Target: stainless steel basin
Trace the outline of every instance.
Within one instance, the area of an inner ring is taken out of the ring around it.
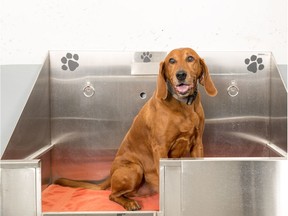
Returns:
[[[16,127],[1,160],[2,179],[4,183],[2,191],[2,207],[4,215],[17,215],[25,209],[26,215],[41,215],[41,192],[57,178],[62,177],[74,179],[99,180],[107,176],[111,162],[119,145],[137,112],[152,95],[155,88],[159,62],[164,58],[167,52],[124,52],[50,51]],[[286,208],[284,204],[288,194],[287,179],[288,166],[287,159],[287,88],[282,79],[273,56],[271,52],[199,52],[200,56],[205,59],[219,94],[212,98],[206,95],[204,90],[199,86],[206,117],[204,137],[205,159],[196,159],[162,160],[160,182],[160,211],[151,213],[140,212],[136,214],[159,215],[193,215],[232,215],[284,215]],[[91,215],[126,215],[126,213],[92,212]],[[29,181],[30,186],[16,189],[13,184],[27,184],[27,175],[34,181]],[[46,215],[66,215],[63,213],[42,213]],[[33,198],[26,200],[26,194],[33,194]],[[87,215],[82,212],[74,212],[73,215]],[[16,200],[12,200],[14,196],[20,197]]]

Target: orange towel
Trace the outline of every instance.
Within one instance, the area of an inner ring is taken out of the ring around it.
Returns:
[[[54,212],[77,211],[121,211],[125,210],[123,207],[109,200],[110,190],[102,190],[98,191],[86,189],[76,188],[64,187],[57,185],[51,185],[42,192],[42,212]],[[156,194],[148,197],[134,197],[133,199],[137,200],[141,206],[144,211],[159,211],[159,196],[160,195]]]

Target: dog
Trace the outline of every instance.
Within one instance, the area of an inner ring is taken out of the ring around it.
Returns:
[[[142,108],[134,120],[129,130],[123,140],[119,148],[111,167],[110,176],[102,183],[97,185],[92,183],[75,181],[67,179],[60,178],[54,183],[65,186],[86,188],[96,190],[102,190],[111,187],[111,192],[109,199],[121,205],[127,210],[131,211],[140,210],[141,206],[134,200],[130,197],[136,196],[151,195],[158,192],[159,178],[159,162],[160,158],[177,158],[189,156],[196,157],[203,157],[204,153],[202,139],[204,128],[204,113],[201,102],[201,97],[198,91],[198,83],[204,87],[206,92],[209,96],[215,96],[217,91],[205,63],[193,49],[189,48],[179,48],[171,51],[160,64],[156,90],[153,95]]]

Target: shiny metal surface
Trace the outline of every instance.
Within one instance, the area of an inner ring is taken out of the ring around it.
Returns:
[[[32,154],[24,160],[27,161],[31,160],[36,159],[41,161],[41,191],[45,190],[51,183],[52,185],[52,179],[51,164],[52,162],[51,151],[53,147],[53,146],[49,145],[51,146],[47,146],[40,149],[33,154]]]
[[[229,158],[225,159],[206,159],[199,160],[161,160],[161,171],[160,180],[163,186],[161,188],[161,208],[165,216],[173,216],[177,215],[182,216],[232,216],[230,215],[239,216],[286,216],[288,213],[287,198],[288,200],[288,188],[287,184],[288,180],[288,161],[279,159],[244,158],[240,159],[233,159]]]
[[[91,179],[100,179],[106,176],[109,171],[106,166],[104,170],[94,173],[101,176],[98,177],[90,172],[91,166],[82,166],[81,170],[74,170],[77,172],[81,172],[79,176],[72,176],[67,173],[73,171],[66,165],[87,165],[86,162],[97,167],[99,163],[103,163],[103,159],[111,162],[117,149],[138,111],[151,96],[155,85],[155,77],[144,77],[138,76],[134,77],[124,76],[111,76],[103,77],[91,76],[89,79],[95,89],[95,93],[92,97],[88,98],[83,95],[81,91],[81,84],[85,82],[85,78],[76,80],[66,80],[65,84],[58,80],[53,82],[52,99],[52,143],[55,144],[53,152],[53,171],[57,177],[63,170],[72,178],[83,178],[83,173],[91,173]],[[141,95],[144,91],[147,96],[144,100]]]
[[[131,67],[131,75],[153,75],[158,74],[159,66],[159,62],[163,61],[167,53],[168,52],[135,52],[133,56],[134,56]]]
[[[257,157],[280,156],[278,152],[274,152],[268,145],[270,142],[270,99],[270,67],[271,53],[266,52],[255,54],[262,59],[265,68],[254,73],[247,70],[247,66],[243,60],[253,55],[253,53],[245,52],[230,53],[229,51],[221,53],[207,54],[203,53],[203,56],[213,76],[212,77],[218,90],[218,95],[214,98],[210,98],[200,89],[206,117],[205,129],[203,139],[206,157]],[[237,94],[234,96],[229,95],[226,89],[237,83]],[[284,143],[287,145],[287,141]]]
[[[271,64],[271,79],[270,102],[270,107],[271,111],[270,115],[270,127],[271,129],[270,134],[271,138],[271,142],[282,150],[287,153],[287,88],[284,84],[284,81],[280,75],[276,64],[275,61],[274,57],[272,55]]]
[[[1,123],[0,148],[0,157],[1,159],[15,128],[18,121],[30,95],[36,80],[42,67],[42,64],[24,65],[18,65],[0,65],[1,77],[1,82],[0,86],[1,90],[1,118],[0,125]],[[14,78],[17,77],[17,79]]]
[[[47,58],[42,67],[40,71],[37,79],[24,109],[14,131],[6,148],[1,159],[5,160],[10,159],[23,159],[43,147],[50,144],[50,102],[49,81],[50,77],[49,72],[49,58]]]
[[[182,179],[181,170],[181,164],[180,160],[169,160],[167,163],[164,159],[160,160],[160,161],[159,186],[160,199],[159,202],[160,208],[160,212],[165,216],[173,216],[177,215],[182,216],[180,215],[181,205],[181,177]]]
[[[109,168],[120,143],[130,126],[134,117],[144,104],[152,95],[156,85],[156,75],[148,76],[143,75],[131,76],[131,62],[137,62],[137,58],[134,57],[134,53],[97,53],[77,52],[79,59],[79,66],[75,71],[71,72],[63,71],[59,60],[67,52],[50,52],[51,64],[51,121],[52,143],[54,144],[52,165],[53,177],[64,176],[76,179],[86,179],[97,180],[105,178],[109,172]],[[87,82],[93,87],[95,92],[92,97],[86,97],[83,93],[83,87],[87,86]],[[90,171],[95,169],[95,173]]]
[[[19,161],[21,160],[14,161],[8,160],[10,161],[0,161],[1,183],[1,215],[6,216],[17,216],[21,215],[34,216],[41,216],[42,213],[41,208],[41,185],[40,160]]]

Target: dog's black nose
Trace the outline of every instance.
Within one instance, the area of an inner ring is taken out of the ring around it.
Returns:
[[[180,81],[184,81],[186,79],[187,73],[184,71],[178,71],[176,74],[176,78]]]

